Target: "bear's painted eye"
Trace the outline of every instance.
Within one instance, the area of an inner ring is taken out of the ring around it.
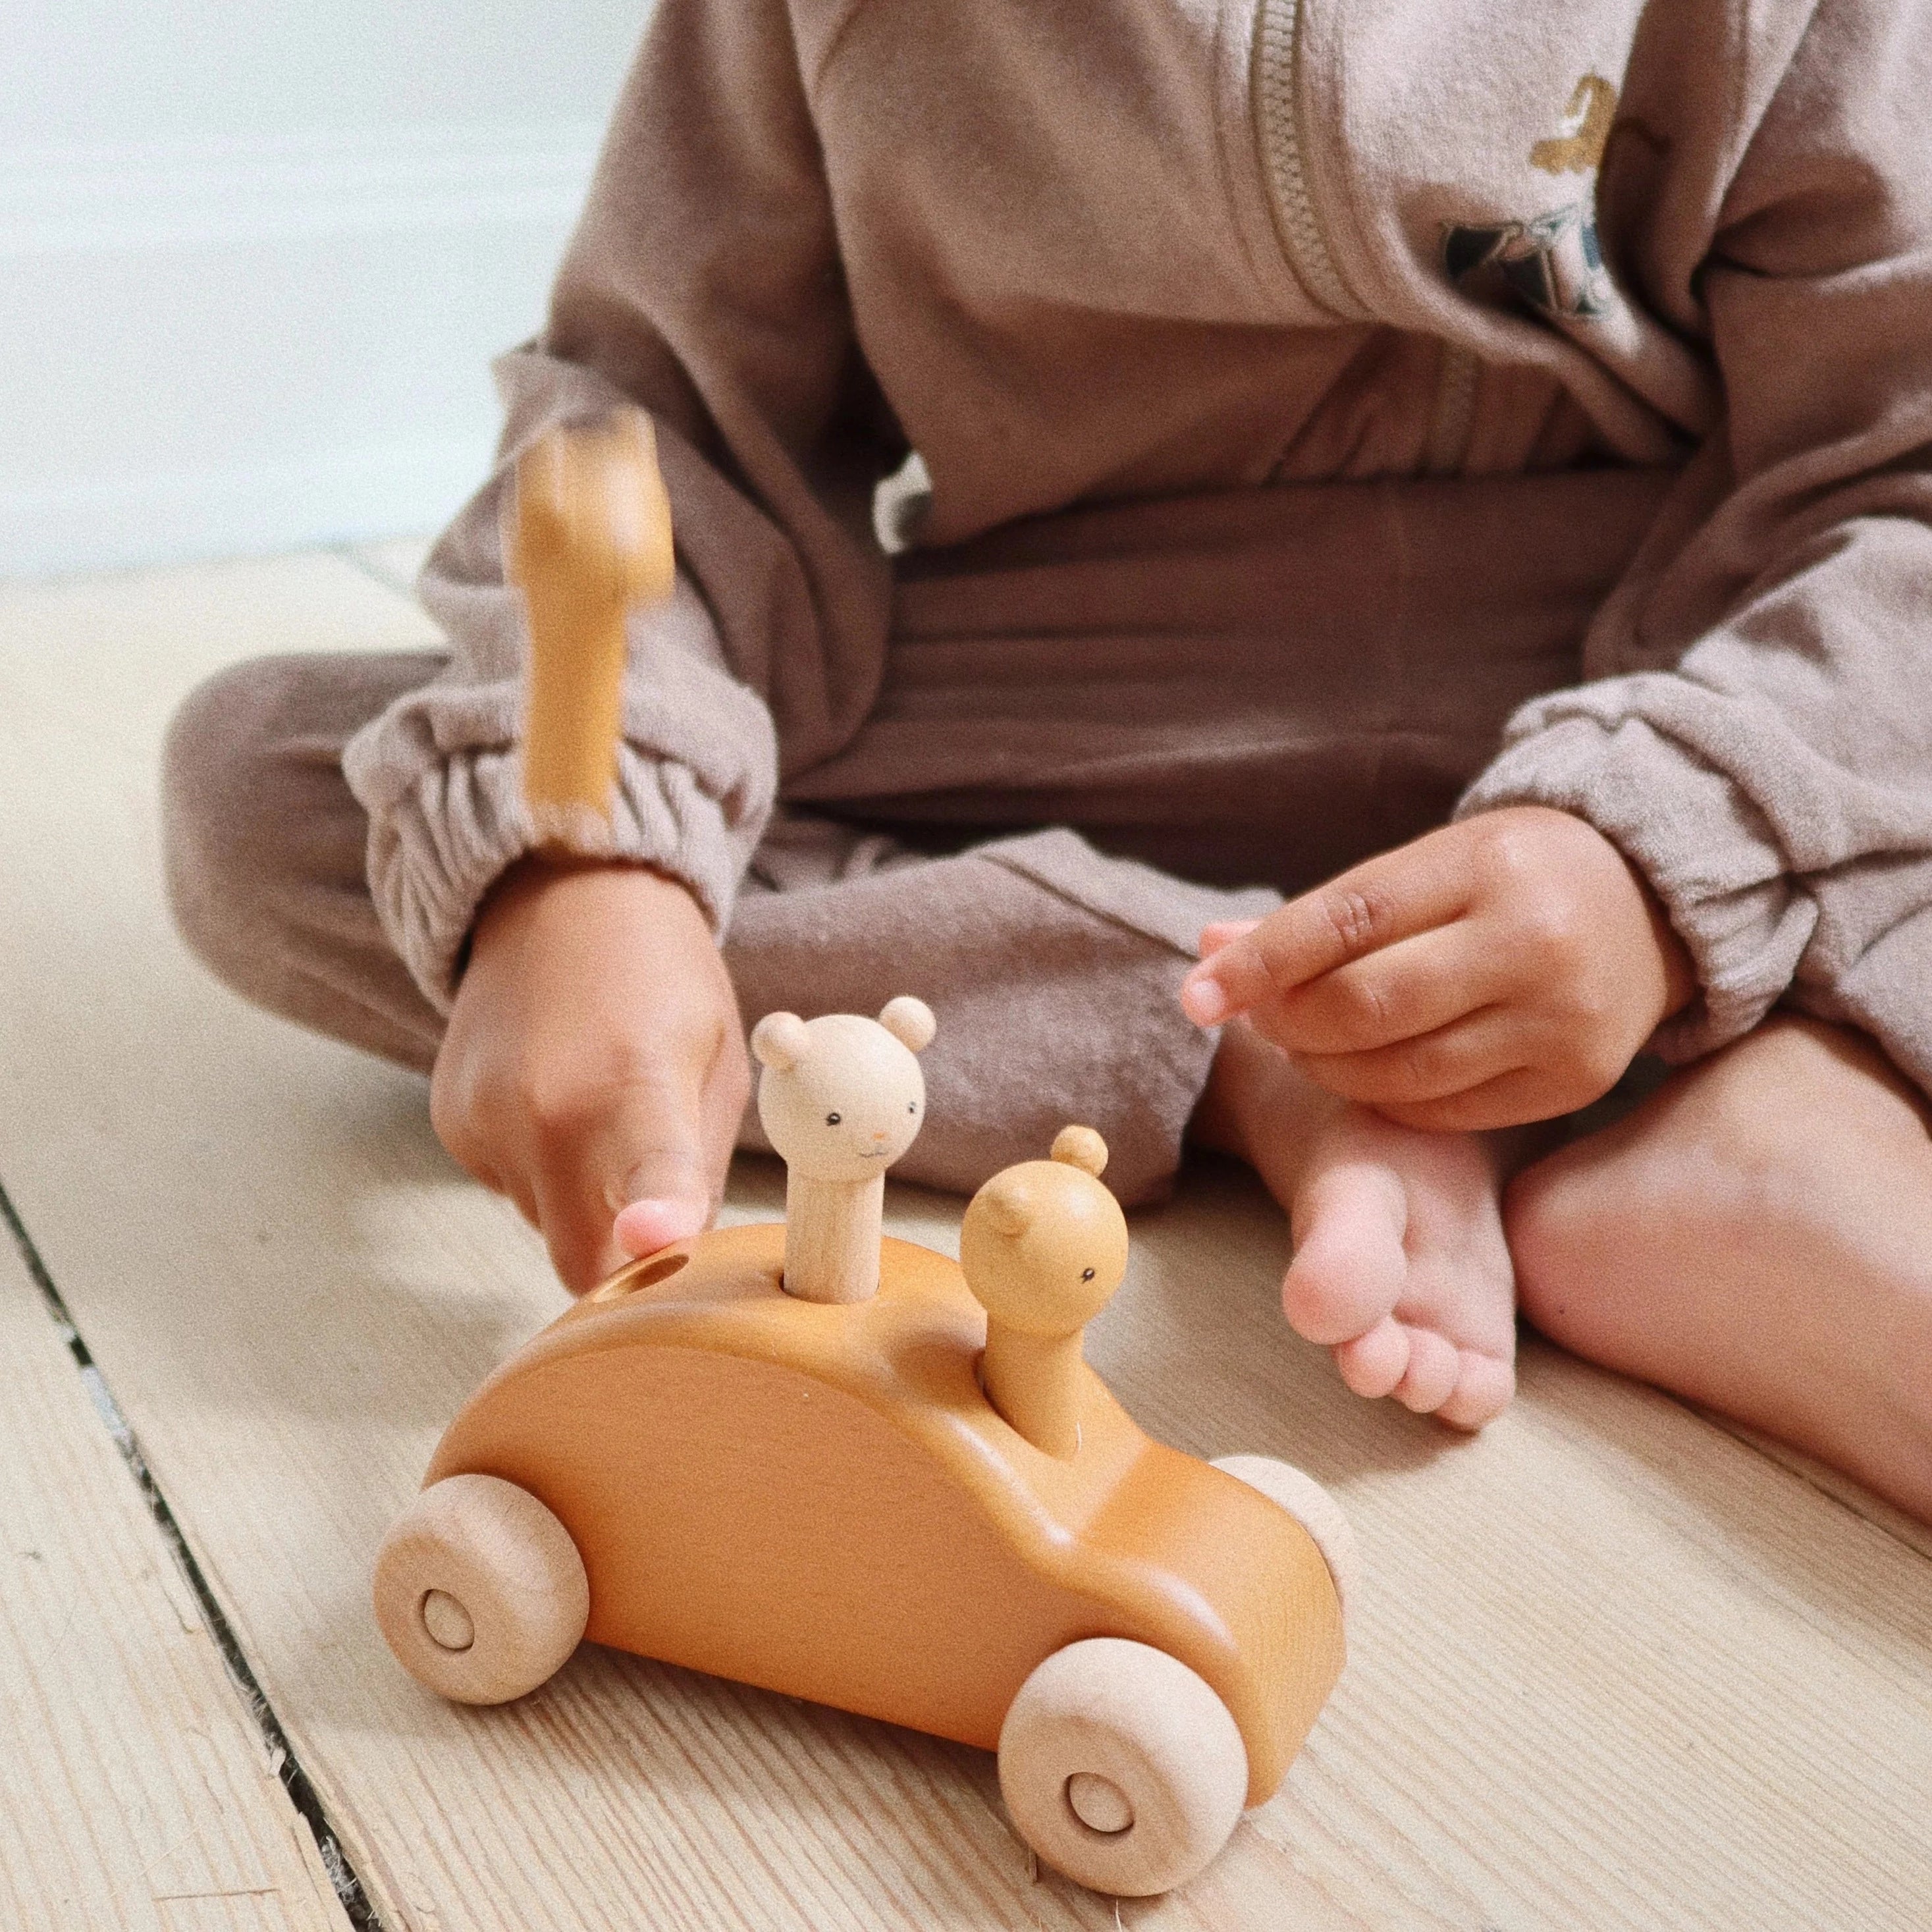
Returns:
[[[1083,1270],[1081,1278],[1083,1282],[1090,1282],[1095,1279],[1096,1271],[1094,1268],[1090,1267]]]
[[[826,1124],[829,1126],[836,1126],[841,1123],[843,1116],[838,1112],[835,1112],[828,1114],[826,1118]]]
[[[908,1113],[916,1114],[917,1108],[917,1102],[908,1102]]]

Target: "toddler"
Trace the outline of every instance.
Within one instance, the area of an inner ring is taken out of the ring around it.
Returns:
[[[1510,1400],[1516,1310],[1568,1347],[1789,1438],[1932,1519],[1932,175],[1919,123],[1932,89],[1932,0],[660,0],[538,341],[502,361],[506,464],[542,434],[639,404],[653,417],[678,536],[677,594],[633,625],[614,834],[573,860],[539,855],[518,779],[520,614],[501,578],[500,472],[436,545],[422,580],[447,656],[307,657],[244,665],[190,698],[172,735],[165,789],[171,888],[184,932],[218,973],[268,1006],[430,1072],[433,1120],[455,1157],[538,1223],[571,1287],[706,1222],[734,1144],[754,1144],[742,1022],[772,1008],[868,1012],[912,989],[938,1010],[929,1127],[903,1171],[963,1191],[1078,1118],[1102,1131],[1128,1202],[1158,1195],[1190,1136],[1251,1162],[1292,1218],[1286,1312],[1357,1390],[1475,1428]],[[1632,1107],[1584,1117],[1647,1048],[1675,1070]]]

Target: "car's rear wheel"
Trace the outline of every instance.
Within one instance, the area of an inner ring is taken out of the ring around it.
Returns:
[[[584,1564],[567,1530],[541,1500],[514,1484],[491,1476],[461,1474],[424,1489],[385,1538],[376,1562],[374,1588],[376,1615],[386,1641],[403,1667],[424,1685],[455,1701],[497,1704],[525,1694],[550,1678],[574,1651],[587,1624],[590,1598]]]
[[[1360,1585],[1360,1562],[1354,1532],[1340,1504],[1316,1480],[1301,1470],[1276,1459],[1250,1454],[1216,1458],[1211,1466],[1233,1475],[1265,1494],[1303,1526],[1319,1550],[1330,1570],[1345,1617]]]
[[[1096,1891],[1138,1897],[1169,1890],[1201,1870],[1226,1843],[1243,1810],[1249,1778],[1246,1750],[1233,1718],[1212,1688],[1185,1664],[1150,1646],[1106,1637],[1073,1642],[1046,1658],[1027,1678],[1004,1720],[998,1744],[1001,1789],[1016,1830],[1045,1862]]]

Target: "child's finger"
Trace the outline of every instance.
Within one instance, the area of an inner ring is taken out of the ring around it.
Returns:
[[[1215,1025],[1254,1005],[1271,992],[1284,992],[1403,938],[1454,919],[1468,908],[1467,873],[1431,857],[1422,842],[1370,860],[1286,904],[1191,970],[1180,989],[1183,1009],[1198,1024]]]
[[[1198,948],[1199,956],[1203,960],[1213,956],[1234,940],[1252,931],[1260,924],[1260,920],[1214,922],[1202,929]]]
[[[614,1219],[612,1238],[625,1253],[635,1258],[650,1255],[675,1242],[689,1238],[704,1231],[708,1220],[706,1204],[686,1197],[646,1197],[629,1203]]]
[[[632,1084],[616,1090],[576,1135],[551,1139],[536,1184],[541,1226],[559,1275],[573,1292],[582,1293],[631,1257],[616,1232],[619,1216],[635,1203],[652,1204],[638,1216],[640,1239],[671,1226],[667,1240],[704,1227],[710,1216],[712,1188],[699,1121],[699,1095],[668,1079]]]
[[[1547,1076],[1540,1069],[1525,1065],[1466,1090],[1433,1101],[1384,1104],[1376,1109],[1398,1124],[1432,1132],[1467,1133],[1520,1126],[1529,1123],[1546,1121],[1570,1109],[1564,1098],[1551,1092]]]
[[[1295,1064],[1317,1084],[1340,1097],[1376,1106],[1434,1102],[1480,1085],[1526,1066],[1528,1057],[1520,1018],[1504,1007],[1491,1005],[1433,1032],[1361,1052],[1294,1054]]]
[[[694,1192],[634,1198],[616,1214],[612,1238],[626,1255],[639,1258],[704,1231],[715,1217],[747,1096],[748,1082],[744,1067],[742,1046],[734,1032],[722,1041],[705,1079],[696,1126],[700,1164],[706,1190],[701,1200]]]
[[[1251,1022],[1264,1036],[1288,1052],[1309,1054],[1358,1054],[1433,1034],[1507,997],[1514,988],[1507,961],[1463,920],[1429,929],[1258,1004],[1250,1014]]]

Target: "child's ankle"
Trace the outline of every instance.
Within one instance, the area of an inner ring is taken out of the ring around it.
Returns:
[[[1189,1125],[1189,1137],[1194,1144],[1260,1167],[1264,1151],[1268,1168],[1278,1170],[1285,1158],[1292,1160],[1312,1141],[1318,1130],[1348,1104],[1319,1088],[1299,1072],[1285,1054],[1264,1039],[1243,1018],[1224,1025],[1208,1080]]]

